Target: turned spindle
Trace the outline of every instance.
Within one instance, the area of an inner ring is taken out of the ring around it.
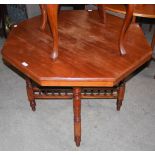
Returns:
[[[74,138],[76,145],[76,146],[80,146],[81,136],[81,100],[80,95],[81,97],[81,92],[80,88],[73,88],[73,103],[74,119]]]
[[[28,99],[30,103],[30,105],[32,109],[32,111],[35,111],[36,109],[36,105],[34,95],[32,84],[29,78],[26,78],[26,83],[27,93]]]
[[[116,102],[117,107],[117,111],[120,111],[121,105],[122,107],[122,102],[124,98],[125,90],[125,84],[123,81],[123,84],[122,82],[118,88],[117,93],[118,94],[117,99],[117,104]]]

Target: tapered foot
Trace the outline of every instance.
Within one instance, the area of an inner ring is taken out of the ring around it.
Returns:
[[[118,99],[116,104],[117,106],[117,111],[120,111],[120,109],[122,105],[122,101],[118,101]]]
[[[75,137],[75,142],[77,147],[79,147],[80,146],[81,138],[79,137]]]
[[[116,106],[117,111],[120,111],[120,107],[121,108],[124,97],[125,91],[125,84],[126,83],[122,82],[119,87],[117,91],[118,96],[117,97],[117,101],[116,105],[117,107]]]
[[[35,101],[31,101],[30,104],[32,111],[36,111],[36,105]]]

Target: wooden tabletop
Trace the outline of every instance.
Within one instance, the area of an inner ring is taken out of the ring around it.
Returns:
[[[151,18],[155,18],[155,4],[136,4],[135,7],[133,15],[139,17]],[[114,12],[121,13],[125,14],[126,13],[125,9],[125,5],[121,4],[106,4],[104,5],[106,10],[109,10]]]
[[[127,53],[125,56],[120,56],[118,45],[118,39],[122,24],[122,20],[119,18],[111,15],[107,15],[107,20],[106,24],[102,24],[98,15],[98,12],[94,11],[90,12],[84,11],[61,11],[58,21],[59,25],[59,55],[58,59],[54,61],[50,57],[52,46],[52,38],[48,27],[45,32],[40,31],[40,25],[41,21],[40,16],[29,19],[20,24],[11,31],[6,41],[2,51],[3,57],[6,61],[15,67],[23,73],[42,86],[106,86],[110,87],[115,85],[126,77],[151,58],[152,51],[140,27],[136,24],[131,24],[125,39],[125,46]]]

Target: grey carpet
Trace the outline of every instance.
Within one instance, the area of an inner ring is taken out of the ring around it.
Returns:
[[[27,99],[24,79],[11,70],[6,66],[3,63],[0,55],[0,150],[155,150],[155,81],[153,78],[155,71],[155,62],[151,63],[150,67],[144,69],[130,79],[127,84],[125,97],[121,111],[117,112],[115,109],[115,100],[94,99],[90,100],[82,100],[82,139],[81,146],[77,148],[73,140],[73,123],[72,100],[37,100],[37,108],[36,112],[32,112]],[[0,39],[0,47],[2,46],[4,40]],[[146,33],[147,37],[150,39],[151,33]]]

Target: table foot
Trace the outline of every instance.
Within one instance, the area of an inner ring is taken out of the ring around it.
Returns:
[[[81,138],[79,137],[75,137],[75,142],[77,147],[79,147],[80,146]]]
[[[122,82],[118,88],[117,93],[118,93],[116,107],[117,105],[117,111],[120,111],[121,105],[122,107],[122,102],[124,98],[125,90],[125,84],[123,81],[123,84]]]
[[[81,97],[80,99],[81,93],[81,89],[79,88],[73,88],[73,103],[74,119],[74,138],[76,145],[76,146],[80,146],[81,136]]]
[[[36,111],[36,105],[35,101],[30,101],[30,104],[32,111]]]
[[[36,109],[36,105],[34,95],[32,84],[30,79],[28,78],[26,78],[26,84],[27,92],[28,100],[29,100],[32,111],[35,111]]]
[[[117,100],[117,104],[116,102],[117,107],[117,111],[120,111],[120,109],[122,105],[122,101],[121,100]]]

